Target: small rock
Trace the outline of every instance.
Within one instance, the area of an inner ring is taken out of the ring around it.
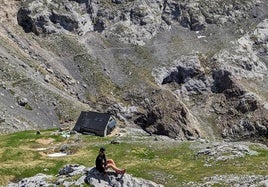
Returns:
[[[20,106],[24,106],[28,103],[28,99],[26,98],[18,98],[18,101],[17,101]]]
[[[53,69],[47,68],[46,69],[47,71],[52,74],[54,73]]]
[[[50,170],[48,168],[44,168],[43,171],[46,172]]]
[[[70,166],[66,166],[59,171],[59,175],[66,175],[73,172],[74,171],[72,167]]]
[[[5,121],[5,119],[0,117],[0,123],[6,122]]]
[[[60,152],[66,152],[68,149],[68,145],[65,144],[60,147]]]
[[[49,75],[45,75],[45,79],[44,77],[45,82],[49,83],[50,81],[50,76]]]
[[[120,144],[120,141],[116,140],[113,140],[112,139],[111,144]]]

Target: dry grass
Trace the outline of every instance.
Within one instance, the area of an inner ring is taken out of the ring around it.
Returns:
[[[47,145],[53,143],[55,140],[52,138],[47,138],[49,139],[40,138],[42,139],[37,139],[36,142],[43,145]]]

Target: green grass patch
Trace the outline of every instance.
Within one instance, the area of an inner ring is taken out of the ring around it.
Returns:
[[[250,147],[260,154],[224,161],[210,161],[210,166],[205,165],[208,161],[208,156],[196,156],[196,148],[190,148],[197,142],[180,142],[172,143],[159,141],[155,141],[150,137],[140,137],[140,139],[133,141],[133,137],[120,137],[121,144],[110,144],[114,137],[102,137],[79,135],[81,136],[74,135],[66,139],[54,130],[47,130],[38,135],[33,131],[26,131],[0,136],[0,177],[0,185],[5,185],[9,181],[17,181],[25,177],[29,177],[39,173],[51,174],[53,175],[57,174],[60,168],[67,164],[80,164],[89,167],[93,167],[100,147],[105,146],[107,157],[114,159],[118,166],[122,168],[127,168],[127,173],[131,174],[134,176],[154,181],[171,187],[176,186],[182,186],[185,181],[201,182],[203,178],[215,175],[238,174],[250,174],[268,175],[268,150],[257,146]],[[73,154],[66,157],[54,158],[47,157],[47,151],[37,151],[36,148],[47,147],[46,148],[60,146],[64,144],[72,144],[77,141]]]

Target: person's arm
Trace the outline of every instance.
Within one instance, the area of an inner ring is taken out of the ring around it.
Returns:
[[[107,169],[107,161],[105,153],[103,158],[104,160],[104,168]]]

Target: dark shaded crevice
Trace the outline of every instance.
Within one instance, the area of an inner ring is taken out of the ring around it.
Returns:
[[[34,28],[33,23],[30,17],[28,16],[32,13],[29,10],[22,8],[18,11],[17,18],[18,24],[23,28],[24,32],[28,33],[33,32]]]
[[[73,20],[69,17],[64,15],[58,15],[54,13],[51,13],[53,14],[49,16],[49,18],[54,24],[58,24],[57,23],[61,25],[64,29],[69,31],[73,31],[77,29],[78,29],[78,25],[77,21]]]
[[[105,22],[104,24],[103,20],[99,19],[95,19],[94,27],[94,31],[96,31],[100,33],[102,33],[105,29]]]

